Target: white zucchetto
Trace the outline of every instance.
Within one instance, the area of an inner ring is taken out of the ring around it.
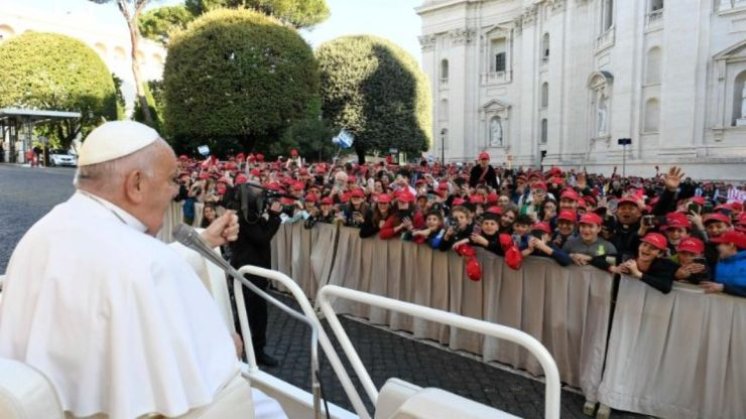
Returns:
[[[155,142],[160,136],[157,131],[141,123],[133,121],[111,121],[103,124],[93,130],[86,138],[80,150],[78,163],[80,167],[109,161],[129,155]]]

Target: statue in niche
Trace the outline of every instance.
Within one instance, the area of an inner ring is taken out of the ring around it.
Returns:
[[[599,92],[599,96],[597,108],[597,134],[600,136],[608,133],[608,100],[604,91],[603,90]]]
[[[491,120],[490,125],[490,146],[495,147],[503,147],[503,130],[502,125],[499,118],[496,117]]]
[[[746,83],[744,83],[744,86],[742,90],[742,94],[741,113],[741,119],[746,119]]]

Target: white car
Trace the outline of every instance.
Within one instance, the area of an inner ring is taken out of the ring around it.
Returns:
[[[50,166],[69,166],[73,167],[77,166],[77,157],[68,151],[64,150],[51,150],[49,156],[49,160]]]

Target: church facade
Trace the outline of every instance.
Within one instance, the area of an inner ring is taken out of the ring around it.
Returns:
[[[433,98],[433,147],[430,155],[448,161],[473,160],[480,151],[487,151],[495,161],[521,166],[551,165],[609,173],[617,166],[619,173],[653,176],[656,166],[682,165],[689,176],[708,179],[746,179],[746,0],[609,0],[430,0],[416,9],[423,21],[422,66],[430,78]],[[629,146],[619,145],[621,139],[631,139]]]

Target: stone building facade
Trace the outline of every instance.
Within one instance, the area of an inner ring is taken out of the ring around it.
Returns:
[[[422,19],[422,64],[431,81],[434,105],[432,154],[447,161],[474,159],[480,151],[488,151],[498,163],[510,161],[513,166],[555,165],[608,173],[625,161],[627,174],[654,175],[656,166],[682,165],[689,176],[716,179],[746,179],[746,0],[662,0],[425,0],[417,10]],[[625,148],[617,144],[620,138],[631,138],[631,146]]]

